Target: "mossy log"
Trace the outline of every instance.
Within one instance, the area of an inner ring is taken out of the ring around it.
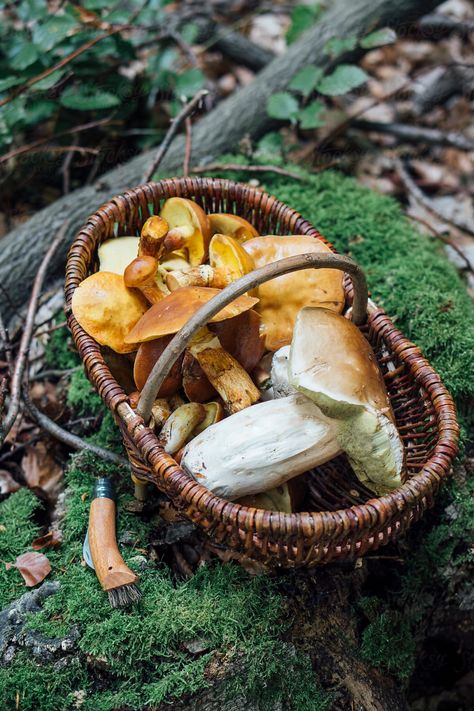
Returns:
[[[266,100],[276,92],[286,88],[288,83],[298,70],[312,63],[326,69],[334,64],[325,50],[326,42],[333,37],[363,36],[378,27],[390,25],[398,29],[410,24],[440,4],[439,0],[339,0],[326,11],[314,26],[310,29],[281,56],[275,59],[258,74],[255,80],[220,104],[197,124],[193,133],[193,160],[195,164],[211,160],[235,147],[245,135],[256,139],[268,130],[271,122],[266,112]],[[51,265],[52,271],[61,272],[69,244],[74,234],[89,214],[112,196],[138,184],[152,160],[154,151],[148,151],[107,173],[93,185],[79,189],[58,200],[9,233],[1,242],[0,265],[0,308],[6,321],[12,315],[13,309],[20,306],[27,300],[38,266],[54,235],[67,218],[69,223],[63,248],[58,251]],[[175,139],[160,167],[160,172],[169,175],[175,174],[183,162],[184,140],[181,136]]]

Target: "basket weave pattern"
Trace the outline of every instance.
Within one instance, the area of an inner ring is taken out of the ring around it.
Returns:
[[[206,212],[233,212],[250,221],[261,234],[307,234],[328,243],[312,225],[296,212],[273,197],[254,188],[227,180],[200,178],[183,178],[150,183],[128,191],[102,206],[79,232],[69,252],[65,289],[68,324],[89,378],[120,426],[134,474],[157,485],[181,512],[207,532],[215,544],[247,556],[264,564],[288,567],[312,566],[337,559],[353,558],[396,539],[431,506],[441,481],[448,475],[457,447],[459,432],[453,401],[439,377],[417,347],[405,338],[381,309],[371,312],[361,331],[373,347],[386,384],[406,454],[407,479],[403,486],[390,494],[377,498],[358,482],[345,457],[340,457],[307,474],[309,512],[287,514],[247,508],[217,497],[195,481],[160,447],[156,435],[128,405],[127,396],[111,374],[95,341],[83,331],[70,311],[72,294],[81,281],[97,269],[97,248],[104,240],[121,235],[138,235],[145,220],[157,212],[168,197],[179,196],[195,199]],[[350,281],[346,280],[347,307],[351,301]]]

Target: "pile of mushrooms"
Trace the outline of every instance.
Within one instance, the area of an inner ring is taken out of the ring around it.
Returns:
[[[345,299],[342,272],[336,269],[304,269],[271,279],[227,304],[194,336],[164,379],[151,409],[149,426],[155,429],[162,446],[194,478],[216,494],[248,506],[286,512],[307,509],[302,475],[344,452],[360,482],[378,495],[402,485],[403,448],[375,355],[357,327],[342,315]],[[147,219],[139,237],[127,236],[107,240],[98,248],[99,271],[86,278],[74,292],[71,308],[78,322],[100,345],[111,372],[129,395],[131,407],[136,408],[149,374],[172,339],[191,317],[226,286],[261,266],[295,255],[331,252],[323,242],[308,236],[260,236],[247,220],[232,214],[207,214],[192,200],[174,196],[165,202],[160,213]]]

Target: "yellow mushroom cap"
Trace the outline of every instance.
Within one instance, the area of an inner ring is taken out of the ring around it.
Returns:
[[[178,289],[167,296],[160,302],[151,307],[134,326],[125,339],[126,343],[138,343],[154,339],[166,335],[173,334],[180,330],[194,313],[203,305],[219,293],[219,289],[189,286]],[[216,314],[210,321],[215,322],[234,317],[251,308],[257,303],[258,299],[247,296],[240,296]]]
[[[185,246],[188,252],[189,261],[192,266],[197,266],[205,261],[207,257],[209,241],[211,235],[209,222],[207,216],[201,207],[191,200],[179,197],[173,197],[166,200],[159,215],[168,223],[170,232],[178,228],[185,228],[188,233],[185,237]]]
[[[124,237],[114,238],[105,241],[98,249],[98,254],[100,265],[100,270],[111,272],[123,275],[126,267],[138,255],[139,237],[125,236]]]
[[[233,281],[254,270],[254,263],[252,257],[247,253],[236,239],[230,236],[222,234],[215,234],[212,238],[209,247],[209,262],[212,267],[226,269],[230,274]]]
[[[90,276],[81,283],[74,292],[72,299],[72,310],[75,317],[83,329],[100,344],[106,346],[119,353],[127,353],[136,350],[136,345],[130,340],[125,341],[125,337],[146,312],[148,305],[144,297],[138,292],[130,290],[126,287],[122,276],[111,272],[100,271]]]
[[[339,313],[343,310],[345,297],[343,285],[343,272],[333,269],[305,269],[275,278],[259,286],[254,293],[260,299],[256,309],[262,317],[262,329],[267,349],[274,351],[291,343],[293,329],[298,312],[305,306],[320,306]],[[270,235],[249,240],[243,244],[243,248],[253,259],[256,268],[294,255],[306,253],[331,253],[330,249],[321,241],[309,236],[276,236]]]
[[[230,236],[242,242],[259,236],[257,231],[248,221],[241,217],[230,213],[216,213],[208,215],[208,217],[211,228],[211,234],[213,235],[217,233]]]

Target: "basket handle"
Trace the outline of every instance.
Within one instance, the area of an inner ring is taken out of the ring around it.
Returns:
[[[137,412],[145,422],[149,421],[152,407],[160,388],[170,371],[173,365],[195,335],[222,309],[238,297],[267,281],[285,274],[309,268],[326,268],[337,269],[349,274],[353,283],[354,293],[352,312],[352,319],[355,324],[359,325],[365,322],[367,314],[368,291],[364,273],[356,263],[349,257],[337,254],[304,253],[271,263],[253,271],[233,282],[200,308],[177,333],[165,349],[151,371],[140,396]]]

